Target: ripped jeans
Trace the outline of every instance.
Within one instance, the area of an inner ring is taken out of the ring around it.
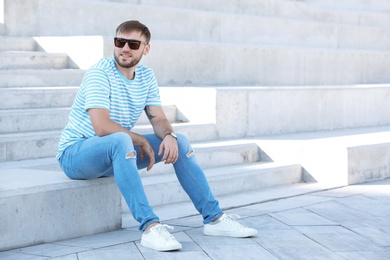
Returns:
[[[130,136],[125,133],[116,133],[102,137],[96,136],[76,143],[65,150],[60,159],[60,164],[62,169],[69,178],[74,179],[92,179],[101,177],[114,176],[116,182],[119,189],[127,203],[134,218],[140,223],[139,230],[142,231],[153,222],[159,222],[159,218],[155,214],[150,206],[143,187],[138,169],[146,168],[149,163],[149,159],[145,155],[145,160],[141,161],[140,157],[139,146],[134,146]],[[198,212],[203,216],[204,224],[210,223],[222,215],[222,211],[217,200],[213,196],[204,173],[199,164],[196,157],[192,152],[192,148],[188,140],[184,135],[178,134],[178,140],[179,156],[177,161],[174,165],[176,175],[181,185],[190,198]],[[158,156],[159,147],[162,141],[155,134],[143,135],[148,140],[154,151],[156,163],[161,161],[162,155]],[[136,151],[136,157],[127,156],[131,151]]]

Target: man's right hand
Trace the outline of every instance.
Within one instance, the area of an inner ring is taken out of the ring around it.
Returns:
[[[141,161],[143,161],[145,160],[145,156],[146,154],[149,159],[149,163],[147,167],[147,171],[149,171],[153,166],[155,162],[155,157],[154,152],[150,144],[145,137],[144,139],[140,145],[140,155]]]

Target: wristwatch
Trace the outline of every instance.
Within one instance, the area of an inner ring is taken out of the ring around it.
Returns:
[[[168,135],[169,135],[176,139],[177,141],[177,137],[176,133],[172,132],[167,133],[164,137],[164,138]]]

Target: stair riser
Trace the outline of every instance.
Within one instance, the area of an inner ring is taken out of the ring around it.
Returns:
[[[2,220],[2,234],[8,239],[1,239],[0,244],[0,251],[21,247],[34,245],[46,242],[50,242],[110,231],[120,229],[121,225],[120,194],[113,178],[105,178],[96,180],[80,182],[49,184],[25,189],[14,192],[10,191],[3,192],[0,197],[0,203],[1,207],[0,216]],[[24,175],[24,177],[31,178],[32,171],[28,177]],[[49,174],[56,174],[51,171]],[[52,177],[46,176],[49,180]]]
[[[63,129],[68,121],[68,117],[70,112],[70,108],[55,108],[48,110],[43,110],[39,109],[35,110],[6,110],[0,111],[0,121],[2,126],[0,129],[0,134],[9,133],[27,132],[36,131],[40,131],[59,130]],[[164,106],[164,110],[169,121],[172,123],[176,122],[176,106]],[[143,112],[140,118],[137,122],[137,125],[149,124],[149,121],[144,112]]]
[[[277,168],[270,170],[261,170],[254,172],[238,172],[229,178],[225,176],[221,177],[208,177],[209,183],[215,197],[242,192],[252,191],[277,185],[287,185],[301,182],[301,170],[300,166],[288,166],[290,167]],[[149,203],[153,206],[159,206],[174,203],[189,201],[189,199],[177,180],[172,182],[149,185],[145,185],[145,191],[149,200]],[[124,213],[129,212],[124,201],[123,200],[122,207]]]
[[[36,54],[28,52],[24,54],[18,53],[7,52],[0,55],[0,69],[64,69],[68,67],[68,58],[65,54],[59,55],[55,55],[36,53]]]
[[[390,72],[384,69],[390,66],[390,54],[386,52],[342,51],[333,51],[318,49],[299,49],[230,45],[219,45],[196,43],[160,42],[153,45],[150,55],[145,57],[144,64],[154,69],[155,75],[161,85],[181,86],[186,85],[230,85],[286,86],[325,85],[377,83],[385,83],[390,81]],[[191,57],[191,62],[187,63],[188,59],[174,59],[174,69],[170,66],[166,66],[167,61],[166,57],[176,57]],[[230,73],[237,68],[249,68],[236,73]],[[202,78],[197,73],[199,67],[203,67]],[[168,53],[172,51],[172,56]],[[213,61],[208,63],[204,61]]]
[[[0,104],[0,110],[13,109],[25,109],[48,108],[69,107],[72,105],[78,89],[78,87],[63,89],[65,88],[58,87],[57,89],[53,88],[48,89],[40,88],[35,89],[25,88],[23,90],[19,89],[14,89],[8,88],[0,89],[0,94],[2,98],[2,102]]]
[[[34,131],[38,131],[57,130],[62,129],[65,125],[67,121],[69,113],[69,109],[62,109],[60,110],[54,109],[50,111],[39,111],[31,112],[23,113],[23,111],[19,111],[18,113],[7,114],[7,112],[0,112],[0,119],[2,126],[0,130],[0,134],[9,133],[25,132]]]
[[[34,39],[30,37],[31,38],[17,37],[12,37],[2,36],[4,37],[0,37],[0,51],[34,51],[36,48],[36,43]]]
[[[151,53],[145,57],[144,64],[152,68],[160,85],[180,86],[187,85],[277,85],[281,86],[292,85],[321,85],[344,84],[381,83],[390,82],[390,72],[384,68],[390,67],[390,54],[377,52],[349,51],[336,51],[258,47],[252,46],[202,44],[198,43],[158,42],[153,45]],[[40,71],[28,70],[22,71],[10,70],[8,71],[0,71],[0,87],[35,86],[51,86],[55,85],[70,86],[76,86],[80,84],[85,71],[72,70],[68,71]],[[168,66],[166,57],[178,57],[187,57],[187,58],[177,59]],[[239,74],[230,72],[237,67],[244,67],[253,69],[243,70]],[[203,67],[204,71],[201,78],[196,72],[199,67]],[[214,62],[205,63],[206,59]],[[192,63],[187,63],[190,58]]]
[[[41,86],[39,87],[48,86],[78,86],[80,83],[86,71],[78,70],[2,70],[0,73],[0,87],[30,87]]]
[[[260,150],[252,144],[231,147],[227,146],[225,150],[212,148],[196,150],[196,145],[194,149],[199,162],[204,168],[215,167],[219,167],[228,165],[232,165],[255,162],[260,160]],[[53,137],[36,141],[32,140],[23,140],[0,144],[0,148],[1,154],[5,155],[0,161],[8,161],[25,159],[30,158],[28,159],[51,157],[55,156],[58,145],[58,138]],[[158,164],[150,171],[141,173],[141,175],[146,176],[164,174],[172,172],[171,166],[167,167],[163,167],[163,165]],[[223,158],[220,160],[216,160],[219,158]]]
[[[59,134],[58,137],[47,136],[47,138],[35,139],[30,138],[26,140],[25,139],[6,142],[0,142],[0,162],[9,161],[14,161],[28,159],[34,159],[39,158],[52,157],[56,154],[58,146],[59,138]]]
[[[390,3],[387,1],[382,0],[378,0],[370,1],[369,4],[364,0],[346,0],[342,1],[334,0],[306,0],[307,3],[313,6],[329,8],[335,9],[356,10],[366,11],[389,12],[390,10]]]

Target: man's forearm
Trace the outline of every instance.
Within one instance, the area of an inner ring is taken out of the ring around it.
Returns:
[[[100,135],[98,136],[103,136],[108,135],[119,132],[123,132],[129,134],[133,141],[133,144],[138,146],[143,144],[144,138],[144,137],[140,135],[130,131],[124,128],[117,123],[115,122],[110,120],[110,121],[105,123],[103,128],[102,126],[99,130],[95,129],[96,134]]]
[[[174,131],[172,126],[168,120],[167,119],[163,119],[158,122],[155,122],[153,125],[154,132],[159,138],[164,139],[165,135]]]

